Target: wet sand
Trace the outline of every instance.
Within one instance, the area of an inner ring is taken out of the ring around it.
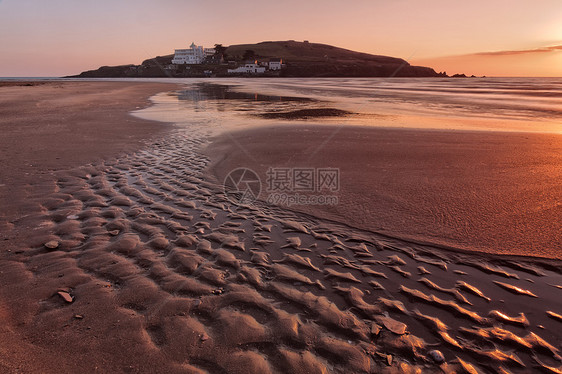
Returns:
[[[562,259],[562,136],[545,134],[393,129],[383,129],[343,126],[309,126],[304,123],[297,125],[271,125],[256,129],[232,132],[216,138],[206,152],[214,160],[210,168],[216,180],[222,181],[230,171],[238,167],[247,167],[257,172],[265,187],[268,168],[290,168],[303,167],[340,169],[339,205],[292,205],[292,209],[340,222],[359,228],[409,240],[468,251],[479,251],[490,254],[528,256]],[[264,191],[260,198],[267,198]]]
[[[26,82],[5,81],[0,83],[0,127],[2,134],[0,138],[0,174],[3,178],[0,182],[0,198],[4,214],[12,214],[22,207],[21,201],[25,199],[25,190],[45,179],[54,171],[82,165],[98,160],[112,157],[120,153],[137,149],[147,139],[166,129],[162,124],[138,119],[129,115],[128,112],[149,105],[149,97],[159,92],[172,90],[178,86],[174,84],[104,82],[35,81]]]
[[[0,207],[0,232],[2,264],[6,253],[20,247],[31,229],[28,224],[11,224],[26,215],[37,213],[38,206],[30,203],[29,198],[46,198],[53,191],[54,173],[58,171],[113,157],[121,153],[134,150],[144,145],[147,140],[167,130],[162,124],[143,120],[130,116],[128,111],[149,106],[149,97],[159,92],[173,90],[178,86],[174,84],[99,82],[41,81],[1,81],[0,86]],[[74,359],[60,354],[60,346],[53,350],[33,344],[14,327],[11,315],[17,312],[17,300],[27,298],[27,290],[20,294],[5,287],[9,282],[2,282],[3,296],[0,300],[0,315],[3,322],[0,332],[0,372],[72,372],[77,364]],[[15,281],[25,274],[1,274]]]
[[[560,371],[562,272],[560,262],[457,253],[384,236],[258,202],[249,205],[233,202],[209,176],[210,158],[204,153],[216,146],[214,170],[221,155],[229,154],[228,162],[236,162],[235,154],[220,140],[212,146],[204,128],[172,128],[140,146],[133,141],[125,151],[101,157],[95,151],[85,165],[65,165],[52,173],[41,191],[21,185],[27,190],[25,215],[12,215],[3,222],[6,237],[0,255],[0,312],[3,320],[0,368],[7,372],[33,372],[292,373],[503,372]]]

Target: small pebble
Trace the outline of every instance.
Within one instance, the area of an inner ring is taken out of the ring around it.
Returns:
[[[377,323],[372,323],[371,326],[371,334],[375,336],[377,336],[380,332],[381,328],[382,327],[376,324]]]
[[[60,242],[52,240],[54,241],[50,241],[44,244],[45,247],[49,249],[55,249],[59,247],[59,243]]]
[[[440,363],[445,361],[445,359],[442,353],[438,350],[432,350],[428,352],[430,356],[435,362]]]
[[[74,301],[72,296],[67,292],[63,291],[58,291],[60,292],[57,292],[59,296],[61,296],[65,302],[66,301],[68,303],[72,303]]]

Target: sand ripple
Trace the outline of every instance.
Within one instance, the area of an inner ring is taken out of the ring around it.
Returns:
[[[27,288],[37,284],[35,313],[26,317],[26,322],[57,334],[58,326],[47,321],[60,321],[70,308],[81,316],[80,323],[87,324],[93,304],[104,305],[109,320],[115,318],[145,354],[165,357],[171,366],[191,372],[305,373],[432,372],[527,372],[537,369],[554,373],[560,366],[562,291],[550,285],[562,283],[560,268],[517,261],[507,263],[470,255],[445,253],[436,249],[348,228],[259,203],[250,206],[232,204],[219,187],[205,180],[204,173],[208,160],[196,150],[205,143],[205,135],[177,133],[139,152],[94,165],[59,173],[54,194],[37,198],[38,213],[25,219],[37,227],[26,244],[2,265],[2,271],[26,274],[15,278]],[[495,280],[509,278],[509,283]]]

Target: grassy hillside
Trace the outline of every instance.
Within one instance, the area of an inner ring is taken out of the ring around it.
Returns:
[[[280,74],[286,77],[431,77],[440,76],[433,69],[426,67],[411,66],[408,62],[403,59],[357,52],[324,44],[291,41],[268,41],[255,44],[243,44],[229,46],[225,52],[229,60],[241,60],[248,50],[253,52],[256,59],[282,58],[287,67]]]
[[[365,61],[386,64],[402,64],[407,62],[402,59],[357,52],[324,44],[292,41],[268,41],[255,44],[248,44],[232,45],[227,48],[226,53],[229,57],[241,58],[244,54],[246,50],[253,50],[258,57],[267,58],[282,58],[288,62],[294,63],[303,62],[358,62]]]

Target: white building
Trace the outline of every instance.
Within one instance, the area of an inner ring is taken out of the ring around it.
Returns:
[[[201,46],[198,46],[192,43],[189,49],[176,49],[174,57],[172,60],[172,64],[198,64],[202,63],[205,59],[207,57],[214,55],[215,51],[214,48],[205,48]]]
[[[228,74],[261,74],[265,73],[266,68],[255,63],[248,63],[243,66],[233,69],[228,69]]]
[[[278,58],[274,59],[270,59],[269,64],[269,70],[281,70],[282,68],[282,59]]]

